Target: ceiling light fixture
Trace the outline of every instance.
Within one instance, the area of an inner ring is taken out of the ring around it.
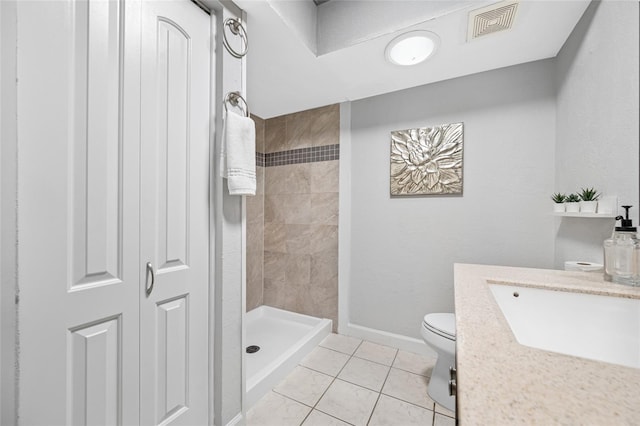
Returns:
[[[424,61],[428,58],[433,55],[439,44],[439,37],[434,33],[429,31],[419,30],[405,33],[393,39],[387,46],[385,50],[385,55],[388,61],[394,64],[404,66],[415,65]]]

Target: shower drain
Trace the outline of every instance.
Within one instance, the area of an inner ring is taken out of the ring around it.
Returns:
[[[250,353],[249,354],[257,352],[260,350],[260,347],[256,345],[251,345],[246,348],[246,353]]]

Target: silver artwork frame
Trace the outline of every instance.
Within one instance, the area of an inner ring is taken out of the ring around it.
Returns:
[[[393,131],[391,133],[390,172],[390,196],[435,195],[461,195],[463,190],[463,149],[464,129],[463,122],[435,126]]]

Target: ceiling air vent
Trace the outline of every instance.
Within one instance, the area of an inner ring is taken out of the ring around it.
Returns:
[[[518,2],[511,0],[498,3],[479,9],[474,10],[469,13],[468,41],[496,32],[506,30],[511,28],[517,11]]]

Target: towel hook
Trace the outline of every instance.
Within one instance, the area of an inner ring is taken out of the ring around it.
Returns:
[[[228,51],[233,57],[237,58],[241,58],[245,56],[248,50],[248,36],[246,31],[240,20],[233,18],[227,18],[223,24],[223,44]],[[228,27],[232,34],[241,36],[241,41],[244,42],[244,51],[238,52],[231,47],[228,41],[227,35],[224,28]]]
[[[244,111],[246,117],[249,117],[250,115],[248,104],[238,91],[228,92],[223,102],[226,111],[228,112],[228,108],[227,105],[230,104],[235,107],[239,108]],[[242,101],[242,105],[240,105],[240,101]]]

